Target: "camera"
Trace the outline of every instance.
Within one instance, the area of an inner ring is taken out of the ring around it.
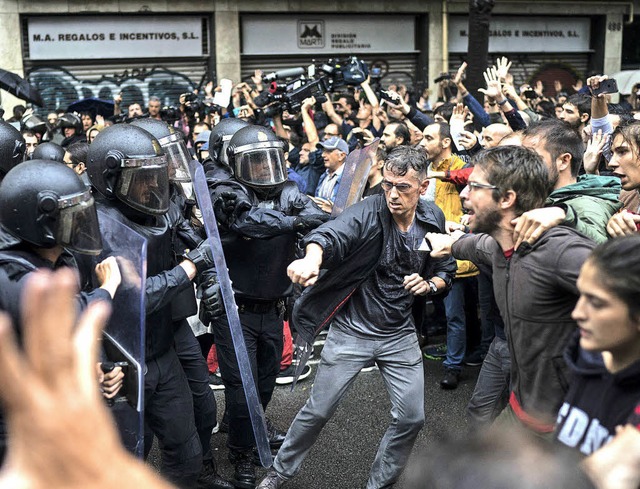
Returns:
[[[449,73],[443,72],[442,72],[439,77],[437,77],[434,81],[434,83],[439,83],[445,80],[451,80],[452,78],[452,77]]]
[[[292,113],[299,112],[303,102],[306,98],[313,97],[320,103],[326,101],[325,94],[345,85],[359,85],[367,79],[369,73],[366,64],[353,55],[345,60],[330,59],[319,67],[312,64],[304,75],[305,70],[300,68],[287,69],[265,75],[262,81],[271,83],[268,92],[264,92],[254,99],[254,103],[265,113],[276,113],[286,110]],[[276,81],[298,76],[298,78],[285,83],[280,83]],[[279,108],[272,108],[272,104],[277,104]]]

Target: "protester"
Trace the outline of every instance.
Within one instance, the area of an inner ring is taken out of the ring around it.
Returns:
[[[476,156],[474,170],[469,178],[470,194],[469,198],[473,213],[469,225],[474,234],[458,239],[463,233],[459,232],[453,237],[430,233],[427,236],[437,257],[452,252],[454,257],[492,267],[496,300],[507,328],[507,339],[511,356],[511,389],[509,405],[496,420],[508,427],[514,424],[528,428],[538,435],[549,437],[553,431],[556,415],[566,393],[567,368],[561,358],[563,348],[577,326],[570,316],[578,297],[575,283],[581,266],[594,246],[593,242],[569,228],[561,226],[549,229],[532,246],[522,246],[515,250],[514,219],[529,210],[540,206],[549,193],[549,173],[542,159],[529,149],[507,146],[486,150]]]
[[[577,284],[581,296],[572,314],[579,328],[568,345],[564,357],[572,372],[569,389],[558,415],[556,437],[560,443],[580,451],[583,455],[589,455],[603,447],[616,435],[616,427],[628,423],[640,398],[640,257],[637,252],[640,245],[640,236],[636,235],[612,240],[595,249],[583,266]]]
[[[331,418],[346,391],[362,368],[373,360],[378,365],[392,402],[392,421],[382,441],[371,470],[367,487],[371,489],[393,485],[403,470],[416,437],[424,422],[424,384],[421,355],[411,311],[413,296],[439,293],[450,286],[454,269],[453,259],[432,262],[426,253],[416,251],[415,244],[428,231],[444,232],[444,216],[436,206],[420,199],[427,187],[425,155],[419,150],[404,145],[389,153],[383,170],[385,196],[372,196],[347,209],[335,219],[305,237],[305,257],[289,264],[288,274],[293,282],[308,287],[296,305],[294,320],[299,329],[307,328],[307,335],[332,319],[324,314],[334,315],[310,397],[293,422],[271,470],[258,487],[262,489],[276,489],[295,476],[326,422]],[[330,302],[342,306],[338,312],[327,307]],[[319,277],[320,268],[328,272]]]

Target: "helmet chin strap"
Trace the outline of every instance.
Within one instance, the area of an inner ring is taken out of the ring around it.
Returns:
[[[272,200],[278,198],[280,195],[284,186],[284,183],[271,186],[267,187],[253,186],[247,184],[256,194],[261,200]]]

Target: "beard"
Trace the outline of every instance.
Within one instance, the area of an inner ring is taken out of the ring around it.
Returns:
[[[496,231],[501,220],[502,216],[499,210],[494,208],[485,211],[481,214],[475,213],[473,219],[470,224],[470,229],[475,233],[482,233],[491,234]]]

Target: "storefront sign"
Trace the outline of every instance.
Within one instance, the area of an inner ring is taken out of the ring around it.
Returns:
[[[523,52],[589,52],[590,28],[591,22],[589,18],[531,17],[493,17],[490,22],[490,29],[489,52],[498,53]],[[450,16],[449,21],[449,52],[468,52],[469,18],[464,16]]]
[[[336,53],[404,53],[415,51],[415,17],[409,16],[336,15],[320,16],[269,15],[244,15],[242,19],[242,54],[249,55],[323,54]]]
[[[150,16],[128,17],[100,16],[75,16],[73,17],[33,17],[28,19],[29,58],[33,60],[135,58],[169,58],[202,56],[202,17],[166,17]]]

